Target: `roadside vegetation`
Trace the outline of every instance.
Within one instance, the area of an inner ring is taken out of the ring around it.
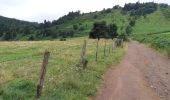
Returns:
[[[139,41],[140,42],[149,44],[149,45],[157,50],[165,53],[170,57],[170,32],[166,33],[162,33],[152,34],[135,34],[133,35],[135,40]]]
[[[87,100],[89,97],[94,96],[100,84],[103,73],[112,65],[117,64],[121,58],[124,52],[123,48],[114,48],[114,51],[109,53],[109,47],[112,46],[112,40],[107,40],[106,45],[106,56],[104,53],[105,40],[101,39],[99,42],[98,60],[96,63],[95,59],[96,45],[96,40],[91,39],[87,39],[87,50],[86,59],[88,60],[88,64],[86,69],[82,69],[76,65],[79,64],[81,50],[84,37],[80,38],[73,38],[66,41],[57,41],[59,40],[51,41],[35,41],[25,42],[27,41],[19,42],[0,42],[0,52],[1,56],[0,61],[0,80],[1,78],[0,85],[0,99],[7,100],[16,100],[20,99],[25,100],[31,100],[35,99],[36,90],[36,86],[38,82],[39,74],[42,63],[43,58],[43,54],[46,49],[50,52],[49,64],[47,68],[47,71],[42,95],[40,99],[45,100],[49,99],[52,100],[56,99],[59,100]]]
[[[117,64],[120,60],[124,53],[124,48],[118,47],[112,49],[113,42],[117,41],[115,45],[120,44],[124,41],[128,40],[128,37],[132,36],[132,38],[141,42],[150,44],[154,48],[167,53],[170,57],[170,23],[169,6],[165,4],[157,4],[152,2],[148,3],[138,3],[130,3],[125,5],[125,7],[115,6],[112,8],[104,9],[101,11],[86,13],[81,13],[80,11],[70,12],[57,20],[51,22],[46,20],[42,23],[35,23],[22,21],[14,19],[11,19],[0,16],[0,40],[3,42],[0,42],[0,81],[0,100],[31,100],[35,99],[36,87],[38,81],[40,68],[41,68],[44,50],[48,50],[50,53],[49,64],[48,66],[43,89],[43,93],[40,100],[80,100],[87,100],[89,97],[94,96],[102,80],[102,76],[107,69],[112,65]],[[84,38],[87,40],[87,50],[85,58],[88,61],[85,69],[80,68],[78,65],[80,61],[80,56]],[[96,53],[98,57],[96,61]],[[88,34],[89,38],[86,38]],[[32,41],[34,40],[40,40],[38,41]],[[30,41],[23,41],[28,40]]]
[[[149,44],[149,45],[157,50],[165,53],[170,56],[170,24],[170,17],[169,13],[170,9],[167,5],[163,4],[158,8],[158,10],[151,14],[146,17],[140,17],[140,18],[136,20],[136,24],[134,28],[133,26],[133,32],[132,36],[134,40],[136,40],[140,42]]]

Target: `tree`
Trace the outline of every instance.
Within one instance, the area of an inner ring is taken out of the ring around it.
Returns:
[[[112,8],[115,9],[121,9],[121,6],[117,5],[116,5]]]
[[[93,27],[90,33],[89,34],[89,38],[98,39],[99,40],[101,38],[105,38],[108,31],[107,28],[106,22],[104,21],[100,22],[95,22],[93,25]]]
[[[78,29],[78,25],[76,23],[74,26],[73,24],[73,29],[76,30]]]
[[[109,26],[109,30],[108,35],[109,33],[109,39],[110,37],[113,41],[113,38],[116,38],[118,35],[117,30],[118,28],[116,24],[110,24]]]
[[[160,5],[159,3],[160,8],[168,8],[168,4],[161,3]]]
[[[8,31],[9,32],[4,33],[3,35],[3,39],[6,40],[10,40],[14,39],[14,33],[12,33]]]
[[[35,39],[33,35],[30,35],[28,39],[29,40],[31,41]]]
[[[123,11],[129,11],[131,16],[137,15],[140,16],[146,15],[152,13],[157,10],[157,4],[153,2],[144,3],[136,2],[137,3],[133,3],[125,4],[125,5],[123,9]]]
[[[136,21],[134,20],[130,20],[129,25],[133,27],[134,26],[135,26]]]
[[[130,35],[132,32],[132,28],[129,24],[126,28],[126,30],[125,30],[127,35]]]
[[[93,24],[93,27],[90,33],[89,34],[89,38],[97,39],[96,52],[96,62],[98,59],[98,43],[100,38],[105,38],[108,31],[107,28],[106,22],[104,21],[100,22],[97,22]]]
[[[95,19],[99,18],[98,17],[98,15],[96,14],[92,17]]]

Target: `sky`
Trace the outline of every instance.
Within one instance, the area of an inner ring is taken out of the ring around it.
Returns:
[[[36,22],[43,22],[44,18],[45,19],[50,21],[55,20],[62,16],[66,14],[70,11],[75,11],[80,10],[80,11],[85,13],[90,12],[103,10],[101,9],[105,8],[111,8],[115,5],[125,6],[123,5],[126,3],[130,3],[128,2],[134,3],[138,1],[143,2],[148,2],[153,1],[159,3],[166,3],[170,4],[170,0],[0,0],[0,15],[3,16],[11,18],[14,18],[27,21]]]

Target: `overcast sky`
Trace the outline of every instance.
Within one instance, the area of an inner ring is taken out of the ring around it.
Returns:
[[[104,8],[111,8],[115,5],[119,5],[123,6],[125,3],[141,1],[139,2],[148,2],[153,0],[0,0],[0,15],[2,16],[19,19],[22,20],[37,22],[41,22],[45,19],[50,21],[58,18],[66,14],[70,11],[75,11],[79,10],[82,12],[89,12],[102,10]],[[170,0],[154,0],[155,1],[153,2],[166,3],[170,4]]]

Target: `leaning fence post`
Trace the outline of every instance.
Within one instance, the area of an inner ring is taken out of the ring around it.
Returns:
[[[82,49],[80,61],[80,67],[81,65],[84,69],[87,65],[87,60],[85,58],[86,50],[87,44],[87,40],[84,40],[84,43]]]
[[[44,55],[43,62],[40,73],[39,81],[37,86],[36,97],[39,98],[41,96],[43,87],[44,80],[47,68],[49,56],[50,56],[50,52],[46,51],[45,51]]]
[[[109,55],[111,50],[110,42],[109,45]]]
[[[94,60],[98,61],[98,47],[99,39],[97,39],[96,52],[96,59]]]
[[[123,39],[121,39],[121,46],[123,49]]]
[[[105,38],[104,50],[104,58],[106,55],[106,40]]]
[[[115,45],[114,41],[115,42],[112,38],[112,52],[113,52]]]

